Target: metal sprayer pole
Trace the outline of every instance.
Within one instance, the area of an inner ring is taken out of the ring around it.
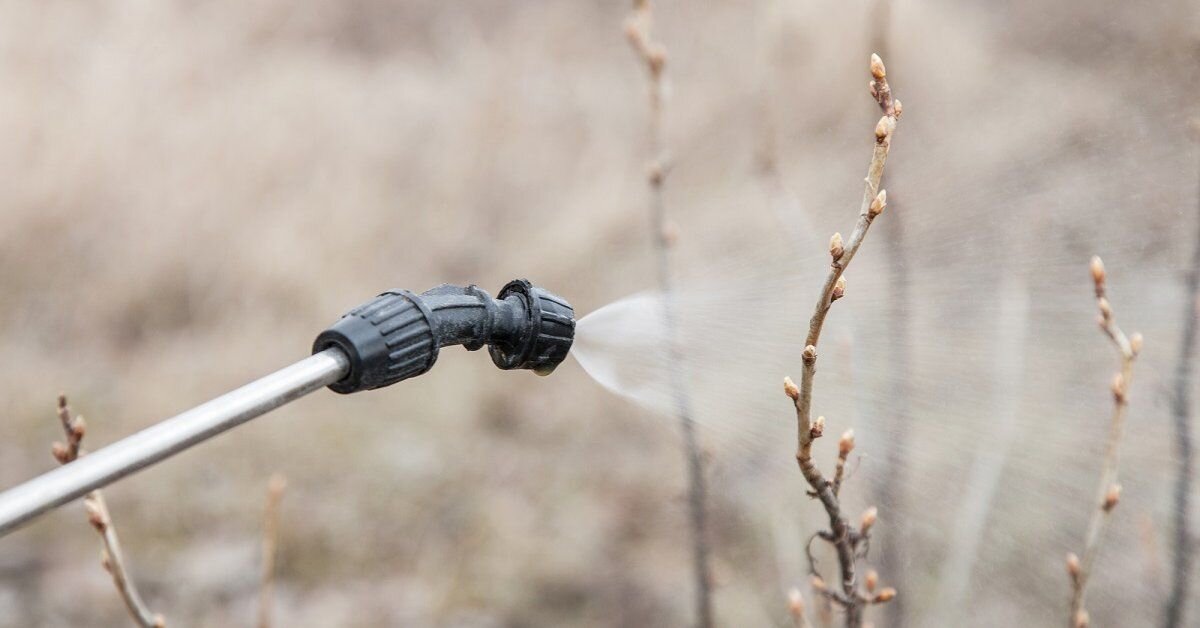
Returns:
[[[208,402],[159,423],[0,494],[0,537],[42,513],[86,494],[316,390],[341,380],[347,373],[349,365],[346,355],[334,347],[318,353]]]

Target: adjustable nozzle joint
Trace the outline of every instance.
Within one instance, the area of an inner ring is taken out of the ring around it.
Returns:
[[[504,286],[496,299],[474,285],[465,287],[441,285],[419,295],[403,290],[388,291],[350,311],[316,338],[313,345],[314,354],[334,346],[345,353],[350,364],[347,376],[329,387],[340,394],[379,388],[425,373],[433,367],[441,347],[459,344],[472,351],[487,346],[494,363],[501,369],[529,369],[545,376],[564,360],[572,344],[574,331],[574,309],[563,299],[522,279],[517,279]]]

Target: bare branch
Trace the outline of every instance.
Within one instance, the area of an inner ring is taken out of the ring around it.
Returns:
[[[676,413],[681,424],[688,475],[688,499],[692,546],[697,624],[700,628],[712,628],[713,618],[707,516],[707,490],[703,461],[692,416],[691,401],[687,391],[682,352],[677,332],[670,260],[670,250],[677,236],[677,230],[666,218],[664,186],[670,167],[664,140],[664,97],[663,78],[666,61],[666,48],[652,38],[653,12],[649,0],[635,0],[632,13],[625,22],[625,34],[632,48],[645,67],[648,80],[650,113],[647,130],[650,154],[647,175],[650,199],[650,226],[657,265],[658,282],[663,296],[664,327],[667,333],[670,375]]]
[[[840,590],[824,587],[809,553],[810,567],[822,587],[813,587],[840,605],[846,613],[845,627],[856,628],[862,627],[864,605],[871,603],[883,603],[895,598],[895,589],[886,589],[876,594],[863,595],[856,581],[856,560],[865,554],[869,544],[870,532],[877,519],[877,510],[872,507],[864,513],[858,530],[849,526],[839,501],[839,494],[844,477],[846,460],[854,446],[853,432],[848,432],[840,439],[838,461],[833,482],[828,481],[811,458],[813,441],[824,433],[824,418],[811,419],[811,409],[818,345],[825,320],[833,302],[843,297],[847,291],[844,272],[856,254],[873,222],[887,207],[887,194],[879,186],[897,121],[903,111],[900,101],[893,98],[886,76],[886,68],[878,55],[871,55],[869,68],[872,76],[870,92],[883,114],[875,126],[875,143],[866,178],[857,222],[848,239],[835,232],[829,243],[831,266],[810,319],[805,347],[802,353],[802,375],[799,387],[789,377],[784,380],[785,393],[792,399],[796,411],[798,439],[796,458],[802,474],[828,514],[830,530],[816,535],[832,544],[837,555],[841,579]]]
[[[101,491],[97,490],[89,493],[84,497],[84,506],[90,523],[100,536],[102,541],[101,564],[109,574],[131,617],[137,625],[146,628],[162,628],[166,625],[163,616],[149,610],[129,575],[117,533]],[[65,394],[58,397],[57,414],[67,442],[54,442],[52,449],[53,456],[62,464],[68,464],[86,453],[81,444],[86,431],[86,423],[81,415],[72,417]]]
[[[1128,338],[1117,324],[1106,293],[1106,270],[1100,257],[1093,257],[1090,267],[1099,314],[1098,323],[1102,332],[1112,341],[1120,356],[1120,370],[1114,377],[1110,386],[1114,403],[1105,456],[1093,512],[1086,533],[1082,558],[1070,553],[1067,558],[1067,568],[1072,586],[1069,621],[1070,628],[1085,628],[1089,622],[1085,601],[1087,587],[1106,524],[1120,497],[1120,486],[1118,482],[1119,448],[1123,433],[1133,364],[1143,345],[1142,335],[1136,333]]]

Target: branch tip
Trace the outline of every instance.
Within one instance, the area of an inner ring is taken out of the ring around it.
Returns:
[[[873,53],[870,58],[870,71],[873,77],[876,81],[883,80],[886,76],[886,69],[883,62],[878,54]]]
[[[1102,298],[1106,279],[1106,271],[1102,259],[1098,256],[1093,256],[1090,263],[1090,271],[1098,296]]]
[[[855,445],[855,438],[853,429],[849,429],[844,432],[839,441],[839,454],[843,459],[852,451]]]

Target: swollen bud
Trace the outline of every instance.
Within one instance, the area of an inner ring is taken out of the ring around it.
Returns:
[[[903,113],[903,108],[902,103],[899,99],[895,99],[893,105],[895,119],[899,119]]]
[[[886,76],[886,69],[879,55],[872,53],[870,60],[870,72],[875,80],[883,80]]]
[[[61,464],[65,464],[71,461],[68,447],[63,442],[55,441],[52,445],[51,452],[55,459]]]
[[[1067,571],[1073,582],[1077,582],[1081,574],[1081,565],[1079,557],[1074,553],[1068,553],[1066,560]]]
[[[811,579],[811,585],[815,590],[823,592],[827,590],[826,582],[819,576],[814,575]]]
[[[887,203],[887,195],[886,190],[880,190],[873,201],[870,203],[869,210],[871,217],[876,217],[884,211]]]
[[[801,593],[798,588],[794,587],[788,592],[789,610],[790,614],[795,618],[799,618],[803,616],[805,609],[804,601]]]
[[[840,299],[845,295],[846,281],[845,276],[840,276],[836,282],[831,294],[831,302]]]
[[[657,76],[662,72],[666,62],[666,51],[661,45],[656,45],[649,48],[646,56],[646,60],[652,73]]]
[[[1121,490],[1121,486],[1118,484],[1111,485],[1106,493],[1102,508],[1106,513],[1111,512],[1115,507],[1119,501]]]
[[[865,578],[865,585],[868,592],[874,593],[878,583],[878,574],[873,568],[867,571]]]
[[[1144,339],[1141,333],[1134,333],[1130,338],[1130,348],[1133,355],[1136,356],[1140,353],[1144,343]]]
[[[896,597],[897,593],[896,588],[888,587],[881,590],[872,600],[875,603],[885,603],[890,601]]]
[[[1080,609],[1076,614],[1073,620],[1075,628],[1088,628],[1090,621],[1090,617],[1086,610]]]
[[[1126,393],[1126,387],[1124,378],[1121,373],[1115,374],[1111,384],[1111,389],[1115,402],[1119,404],[1123,403],[1125,401]]]
[[[86,423],[84,419],[80,414],[71,421],[69,426],[72,438],[77,442],[83,438],[86,432]]]
[[[1106,273],[1104,265],[1100,257],[1095,255],[1090,262],[1090,269],[1093,280],[1097,290],[1098,295],[1102,293],[1106,277]]]
[[[90,499],[85,499],[84,503],[89,523],[99,532],[104,532],[107,525],[107,521],[101,508],[96,502]]]
[[[890,130],[889,118],[886,116],[881,117],[876,126],[874,131],[877,142],[882,142],[888,137]]]
[[[816,420],[811,423],[810,430],[810,438],[815,439],[821,437],[824,431],[826,420],[824,416],[818,416]]]
[[[864,511],[862,516],[860,530],[862,534],[866,535],[877,520],[877,508],[873,506]]]
[[[839,455],[844,459],[853,449],[855,444],[854,433],[853,429],[848,429],[841,437],[839,441]]]
[[[843,239],[839,231],[834,233],[830,240],[829,247],[829,252],[834,262],[839,261],[843,256],[845,251],[844,248]]]
[[[811,345],[807,345],[802,353],[802,358],[805,363],[810,364],[815,361],[817,355],[815,346]]]
[[[786,395],[794,401],[799,400],[799,389],[791,378],[785,376],[784,381],[784,390]]]

